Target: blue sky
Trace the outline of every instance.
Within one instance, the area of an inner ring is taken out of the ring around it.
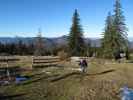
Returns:
[[[102,32],[103,32],[105,21],[108,11],[113,11],[113,7],[115,0],[0,0],[0,37],[4,37],[8,36],[13,37],[17,36],[30,37],[36,36],[38,31],[38,28],[41,28],[42,32],[42,35],[46,37],[56,37],[68,34],[72,23],[71,22],[74,9],[78,9],[79,14],[80,12],[81,23],[84,30],[84,36],[89,37],[100,37]],[[133,0],[121,0],[122,5],[125,17],[126,17],[126,25],[127,23],[129,29],[128,33],[129,37],[133,37],[133,20],[132,22],[133,14],[132,12],[133,8]]]

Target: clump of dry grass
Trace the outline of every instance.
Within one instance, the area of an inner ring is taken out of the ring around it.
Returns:
[[[118,94],[119,86],[118,86],[114,83],[111,81],[101,80],[99,81],[94,81],[95,83],[88,84],[88,86],[86,87],[84,87],[83,91],[82,91],[80,96],[82,96],[78,98],[81,98],[77,100],[119,100],[119,96],[116,94]]]
[[[69,56],[68,53],[67,53],[64,51],[60,51],[59,50],[58,55],[61,61],[68,60]]]

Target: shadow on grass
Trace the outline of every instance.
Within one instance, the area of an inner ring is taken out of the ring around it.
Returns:
[[[49,81],[50,79],[50,82],[54,82],[68,78],[68,77],[76,75],[81,76],[93,76],[106,74],[116,71],[113,69],[109,69],[111,70],[107,70],[99,73],[91,74],[78,72],[74,72],[66,74],[61,76],[58,74],[48,76],[44,76],[39,78],[36,78],[34,79],[35,76],[32,76],[33,79],[30,80],[26,82],[21,83],[20,85],[26,85],[38,82],[42,80],[48,80]],[[40,75],[42,74],[37,74]]]
[[[71,72],[73,73],[69,73],[62,76],[60,76],[56,78],[51,80],[51,82],[55,82],[66,78],[74,75],[81,75],[81,73],[79,72]]]
[[[42,80],[46,80],[50,78],[53,78],[59,76],[59,74],[55,74],[57,75],[45,76],[38,78],[36,78],[32,80],[30,80],[26,82],[19,84],[22,85],[26,85],[38,82]]]
[[[91,74],[86,74],[91,76],[92,75],[101,75],[110,73],[115,71],[115,69],[109,69],[111,70],[107,70],[99,73]]]
[[[112,69],[98,73],[92,74],[83,73],[79,72],[74,72],[67,74],[66,74],[62,76],[60,76],[52,80],[51,81],[51,82],[55,82],[69,77],[75,75],[79,75],[88,76],[92,76],[101,75],[113,72],[116,70],[113,69]]]
[[[21,100],[20,98],[24,96],[25,95],[27,95],[23,93],[23,94],[10,95],[1,95],[0,93],[0,100]],[[17,98],[18,98],[19,99],[17,99]]]

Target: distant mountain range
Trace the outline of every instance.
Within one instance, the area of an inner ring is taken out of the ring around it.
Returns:
[[[16,43],[21,40],[22,42],[27,44],[32,43],[33,43],[33,42],[35,39],[35,37],[26,37],[28,38],[22,37],[13,37],[15,38],[7,37],[0,37],[0,42],[3,43]],[[67,42],[67,36],[61,36],[63,37],[51,38],[44,38],[45,42],[45,45],[48,47],[52,47],[56,45],[65,45]],[[91,46],[94,46],[99,47],[101,45],[101,41],[100,38],[85,38],[86,43],[91,43]],[[129,38],[130,46],[132,49],[133,47],[133,38],[131,37]]]

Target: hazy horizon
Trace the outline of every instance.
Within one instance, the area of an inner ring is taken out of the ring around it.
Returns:
[[[0,36],[0,38],[35,38],[37,36]],[[59,38],[65,36],[69,36],[67,35],[63,35],[61,36],[50,37],[42,36],[44,38]],[[88,37],[84,36],[84,38],[97,39],[101,39],[103,37]],[[133,36],[131,36],[127,38],[130,40],[133,40]]]

